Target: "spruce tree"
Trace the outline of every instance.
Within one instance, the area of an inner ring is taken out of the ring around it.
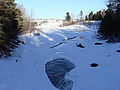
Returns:
[[[88,16],[86,14],[85,19],[85,20],[89,20]]]
[[[113,29],[114,27],[114,33],[115,37],[116,37],[120,38],[120,4],[117,5],[117,11],[116,9],[113,22],[113,27],[114,25]]]
[[[94,11],[90,12],[89,16],[88,14],[89,20],[93,20],[94,13],[92,12]]]
[[[64,20],[69,21],[71,20],[71,17],[68,11],[66,14],[66,19]]]
[[[17,6],[15,2],[14,4],[14,0],[0,0],[0,54],[1,58],[3,56],[11,56],[13,50],[18,46],[19,42],[19,36],[17,35],[20,35],[22,28],[23,22],[22,15],[19,9],[17,9]]]
[[[110,37],[111,35],[111,30],[112,28],[111,27],[113,23],[112,24],[113,18],[113,12],[108,10],[107,9],[106,14],[103,20],[101,21],[99,30],[98,31],[99,35],[101,35],[101,38],[106,39]]]
[[[103,10],[104,11],[101,10],[95,13],[91,12],[88,16],[90,21],[91,20],[102,20],[105,15],[105,11]]]
[[[81,11],[79,15],[81,21],[82,19],[83,21],[83,11]]]
[[[119,6],[120,1],[118,0],[109,0],[110,3],[106,6],[108,6],[108,11],[107,9],[106,14],[104,18],[100,24],[100,27],[98,31],[99,35],[101,35],[102,38],[107,39],[111,41],[117,42],[115,41],[120,41],[120,4]]]
[[[102,20],[103,19],[102,15],[102,11],[101,10],[97,12],[96,12],[93,17],[93,20]]]

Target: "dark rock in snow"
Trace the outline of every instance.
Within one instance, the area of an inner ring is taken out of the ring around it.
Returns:
[[[17,58],[16,61],[17,62],[18,62]]]
[[[40,36],[40,33],[34,33],[34,36]]]
[[[76,46],[81,48],[85,48],[81,43],[80,44],[76,44]]]
[[[120,53],[120,50],[117,50],[118,53]]]
[[[46,63],[45,66],[45,71],[49,79],[53,85],[57,88],[61,90],[71,90],[73,86],[73,81],[69,80],[70,79],[65,79],[65,77],[66,73],[70,72],[74,67],[75,69],[75,65],[71,62],[70,61],[63,58],[59,58],[55,59]]]
[[[100,43],[99,42],[95,43],[95,45],[102,45],[104,43]]]
[[[23,41],[20,42],[25,45],[25,42]]]
[[[98,67],[98,64],[94,63],[90,64],[91,67]]]
[[[17,40],[17,42],[25,45],[25,42],[22,40]]]

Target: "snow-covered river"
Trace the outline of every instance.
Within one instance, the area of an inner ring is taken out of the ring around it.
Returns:
[[[44,26],[37,27],[41,30],[25,35],[21,36],[25,42],[25,45],[22,45],[18,48],[13,56],[9,58],[0,60],[0,90],[58,90],[50,81],[45,71],[45,64],[50,61],[59,58],[64,58],[68,60],[74,64],[76,66],[72,70],[65,75],[65,78],[69,79],[73,81],[73,85],[72,90],[119,90],[120,88],[120,53],[116,52],[116,50],[120,49],[120,43],[109,44],[104,41],[105,40],[99,41],[96,37],[96,31],[98,27],[96,24],[92,24],[87,26],[82,24],[78,25],[73,25],[64,27],[60,27],[55,23],[48,25],[48,27],[43,25]],[[98,22],[94,22],[92,23],[96,23]],[[97,65],[92,65],[95,64]]]

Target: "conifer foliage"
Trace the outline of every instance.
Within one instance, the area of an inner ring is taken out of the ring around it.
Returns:
[[[15,2],[13,1],[15,0],[0,0],[0,57],[4,57],[11,56],[11,55],[13,51],[19,44],[20,40],[19,41],[19,36],[22,30],[23,22],[23,20],[21,12],[18,8],[17,10],[17,6]]]
[[[93,13],[93,11],[88,14],[90,15],[86,16],[86,20],[102,20],[104,18],[105,14],[105,10],[101,10],[95,13]]]
[[[68,11],[66,14],[66,19],[64,20],[69,21],[71,20],[71,17]]]
[[[99,38],[106,39],[114,41],[120,41],[120,0],[109,0],[109,4],[106,6],[108,6],[108,10],[106,10],[106,14],[104,18],[100,24],[100,28],[99,28],[98,32],[101,37]]]

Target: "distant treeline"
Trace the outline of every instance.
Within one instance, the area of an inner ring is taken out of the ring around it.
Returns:
[[[89,13],[90,14],[85,16],[85,20],[102,20],[104,17],[106,13],[106,11],[105,10],[101,10],[95,13],[93,13],[93,11]]]

